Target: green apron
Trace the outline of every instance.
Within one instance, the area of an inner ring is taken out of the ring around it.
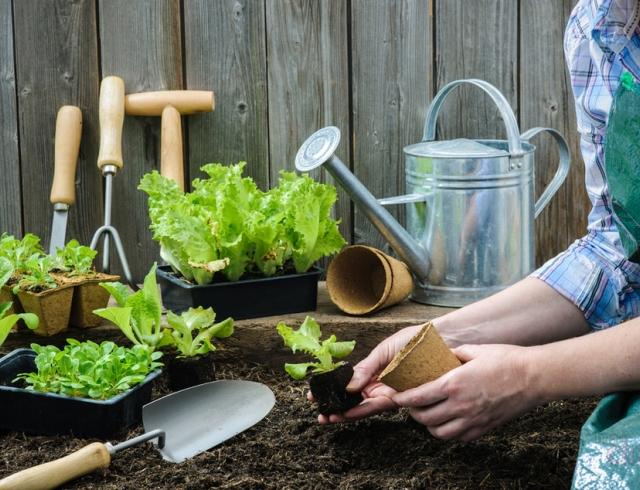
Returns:
[[[573,489],[601,489],[631,490],[640,488],[640,393],[613,393],[602,399],[581,430],[579,452],[572,485]],[[627,258],[635,262],[640,262],[640,84],[636,83],[630,73],[624,73],[609,114],[605,144],[605,169],[614,212],[614,217]]]
[[[605,143],[605,171],[612,201],[614,217],[627,258],[635,262],[640,262],[640,84],[636,83],[630,73],[624,73],[621,78],[621,82],[614,99],[608,120]]]

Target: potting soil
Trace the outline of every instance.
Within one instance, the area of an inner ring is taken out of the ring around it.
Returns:
[[[149,443],[116,454],[109,469],[96,472],[68,484],[63,488],[104,489],[326,489],[331,488],[344,489],[569,488],[578,447],[579,429],[595,406],[596,400],[555,402],[535,410],[474,442],[466,443],[437,440],[403,411],[376,416],[356,423],[336,426],[319,426],[315,409],[305,398],[306,382],[292,381],[282,372],[259,366],[244,364],[218,356],[216,367],[218,378],[248,379],[265,383],[274,391],[277,401],[273,411],[257,425],[216,447],[180,464],[166,463]],[[0,433],[0,477],[68,454],[93,441],[68,437],[42,437],[13,432]],[[153,393],[157,397],[167,393],[166,385],[161,380]],[[138,427],[123,435],[122,440],[142,433],[142,428]]]

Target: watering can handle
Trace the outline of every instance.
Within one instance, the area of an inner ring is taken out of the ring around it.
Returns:
[[[422,142],[435,140],[436,127],[437,117],[446,98],[454,89],[464,84],[468,84],[473,85],[485,91],[491,98],[499,110],[506,127],[509,150],[511,156],[520,156],[524,153],[522,148],[518,124],[515,116],[507,100],[497,88],[485,81],[477,79],[469,79],[450,82],[437,93],[430,106],[426,117]]]
[[[570,163],[571,157],[569,148],[563,136],[556,130],[552,128],[545,128],[539,127],[530,129],[521,135],[521,140],[527,143],[535,136],[542,132],[547,132],[554,138],[558,145],[560,159],[557,170],[552,180],[547,186],[540,197],[535,204],[534,218],[537,218],[550,201],[553,196],[557,191],[567,177],[570,167]]]

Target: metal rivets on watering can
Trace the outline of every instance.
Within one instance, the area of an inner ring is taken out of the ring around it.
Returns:
[[[328,126],[317,131],[308,138],[299,149],[296,155],[295,162],[296,169],[302,172],[307,172],[320,166],[332,156],[340,143],[341,135],[340,130],[334,126]]]

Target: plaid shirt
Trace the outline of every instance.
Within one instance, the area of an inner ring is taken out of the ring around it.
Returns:
[[[588,235],[574,243],[568,250],[548,262],[533,274],[547,283],[579,307],[592,327],[597,329],[609,327],[640,314],[640,266],[625,259],[618,232],[612,217],[611,201],[604,168],[604,142],[608,116],[622,73],[627,71],[640,81],[640,0],[580,0],[572,13],[565,34],[564,45],[575,101],[579,132],[581,136],[581,149],[585,165],[585,179],[587,191],[593,207],[589,215]]]

